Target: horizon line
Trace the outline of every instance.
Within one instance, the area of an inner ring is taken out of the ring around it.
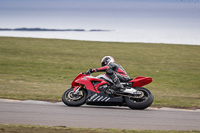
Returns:
[[[83,31],[81,32],[87,31],[91,31],[89,32],[96,31],[100,31],[109,32],[114,30],[97,29],[91,29],[88,30],[80,28],[75,29],[77,28],[73,29],[55,29],[49,28],[51,29],[47,28],[36,28],[38,27],[34,28],[29,28],[24,27],[20,28],[0,28],[0,31]]]

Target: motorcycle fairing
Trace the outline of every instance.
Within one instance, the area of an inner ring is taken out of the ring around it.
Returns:
[[[73,86],[71,87],[79,86],[80,84],[75,82],[76,80],[85,76],[88,76],[82,73],[81,73],[77,75],[77,77],[73,80],[71,85]]]
[[[84,85],[88,90],[93,91],[97,93],[100,93],[98,89],[99,86],[106,84],[108,85],[108,83],[102,79],[97,78],[92,76],[82,75],[84,74],[79,74],[72,83],[72,87],[75,87],[73,91],[75,92],[75,91],[78,87],[76,86]],[[90,82],[92,81],[95,82],[99,82],[98,84],[94,85]]]
[[[123,98],[121,97],[115,97],[113,98],[104,93],[96,93],[92,91],[88,90],[88,96],[86,102],[86,104],[91,105],[96,105],[111,106],[115,106],[120,105],[118,106],[123,106]]]
[[[100,91],[98,89],[99,86],[104,85],[108,85],[110,84],[103,79],[100,78],[104,77],[105,79],[105,75],[100,75],[96,77],[91,76],[83,74],[84,73],[80,73],[73,81],[72,83],[72,87],[74,87],[73,92],[75,92],[77,88],[78,89],[80,85],[84,85],[87,89],[88,90],[98,93],[100,93]],[[140,76],[139,76],[134,79],[129,81],[129,83],[132,83],[132,87],[141,87],[152,82],[152,78]],[[97,82],[97,84],[92,84],[92,82]]]
[[[134,79],[128,82],[133,83],[132,87],[141,87],[147,84],[148,84],[153,81],[152,78],[140,76],[139,76]]]

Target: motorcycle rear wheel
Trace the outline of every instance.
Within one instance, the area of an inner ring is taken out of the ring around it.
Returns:
[[[74,88],[71,88],[67,90],[63,93],[62,98],[63,103],[68,106],[73,106],[75,107],[83,105],[86,101],[87,94],[86,90],[82,89],[80,89],[80,92],[78,96],[72,95],[74,94],[73,89]]]
[[[132,109],[136,109],[141,110],[145,109],[150,106],[153,102],[154,98],[153,95],[148,89],[140,87],[139,87],[134,88],[138,91],[142,92],[143,94],[144,95],[140,98],[125,97],[124,99],[128,107]]]

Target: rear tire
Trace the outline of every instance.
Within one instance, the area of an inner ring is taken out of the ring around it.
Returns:
[[[138,91],[139,91],[143,92],[144,96],[140,98],[136,98],[126,97],[124,99],[128,107],[132,109],[136,109],[141,110],[145,109],[150,106],[153,102],[154,98],[152,93],[147,89],[145,88],[138,87],[134,88]]]
[[[76,96],[73,95],[73,88],[71,88],[67,90],[63,93],[62,98],[63,103],[67,105],[68,106],[73,106],[75,107],[83,105],[86,101],[87,93],[85,89],[80,89],[80,95]]]

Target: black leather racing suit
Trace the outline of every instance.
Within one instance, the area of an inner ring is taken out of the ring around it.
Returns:
[[[120,81],[123,82],[125,82],[130,79],[130,78],[122,66],[118,64],[112,62],[107,65],[99,68],[93,69],[95,73],[96,72],[106,72],[106,75],[110,78],[111,78],[114,84],[114,85],[119,86],[120,86]]]

